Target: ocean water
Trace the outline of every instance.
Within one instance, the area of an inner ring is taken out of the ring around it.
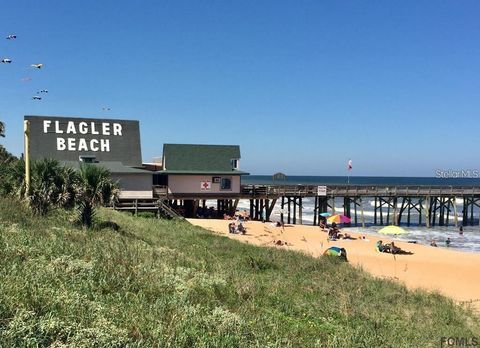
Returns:
[[[464,226],[464,233],[460,236],[458,228],[454,226],[453,211],[450,216],[449,226],[436,226],[429,228],[424,226],[424,215],[422,219],[422,225],[418,225],[418,213],[411,211],[411,227],[406,227],[406,211],[403,215],[401,227],[409,233],[394,238],[404,241],[415,241],[429,246],[433,238],[439,247],[446,248],[445,241],[449,237],[452,242],[449,248],[468,252],[480,252],[480,227],[479,222],[480,210],[475,206],[474,213],[474,220],[475,226]],[[420,185],[463,186],[480,186],[480,179],[468,178],[448,178],[406,177],[349,177],[350,185],[409,185],[413,186]],[[330,176],[288,176],[282,184],[293,185],[343,185],[347,184],[348,177]],[[361,228],[360,209],[357,210],[359,226],[355,227],[353,223],[349,230],[367,235],[383,236],[377,233],[384,226],[374,225],[374,199],[365,199],[363,204],[366,227]],[[302,221],[303,225],[313,225],[314,211],[314,197],[302,199],[303,208]],[[272,176],[258,175],[242,176],[242,184],[264,185],[268,184],[281,184],[278,182],[273,182]],[[274,221],[280,220],[281,203],[277,202],[270,219]],[[462,225],[462,199],[457,199],[458,225]],[[343,214],[343,200],[340,198],[335,200],[335,209],[337,213]],[[241,200],[237,209],[249,211],[249,200]]]
[[[475,219],[475,226],[464,226],[464,234],[460,236],[458,228],[454,226],[453,216],[450,217],[449,226],[436,226],[428,228],[423,225],[418,226],[418,214],[411,213],[411,225],[407,227],[405,215],[401,226],[409,233],[393,238],[403,241],[415,241],[420,244],[429,245],[433,238],[439,247],[446,247],[445,242],[447,238],[451,239],[450,249],[471,252],[480,252],[480,227],[478,223],[479,210],[474,211]],[[361,227],[360,212],[358,209],[358,226],[354,226],[347,228],[353,232],[359,233],[367,235],[385,236],[378,233],[383,226],[373,224],[374,220],[373,203],[373,201],[365,201],[364,208],[364,213],[366,228]],[[313,225],[314,213],[314,202],[313,198],[304,198],[302,202],[303,206],[302,221],[303,225]],[[277,202],[274,208],[270,219],[273,221],[280,221],[280,215],[281,203]],[[249,200],[240,200],[238,206],[238,210],[245,210],[249,213],[250,205]],[[337,213],[343,214],[342,200],[336,200],[335,205]],[[462,215],[458,216],[458,225],[462,224]],[[286,221],[286,214],[284,214],[284,221]],[[461,212],[461,203],[458,211]],[[425,224],[423,218],[421,223]],[[210,203],[214,206],[214,201]],[[297,214],[297,224],[299,222]]]

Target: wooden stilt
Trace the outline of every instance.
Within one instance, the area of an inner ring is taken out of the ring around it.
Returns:
[[[383,220],[383,203],[382,198],[379,198],[379,202],[380,216],[380,224],[383,225],[384,225]]]
[[[385,224],[390,225],[390,213],[391,207],[390,196],[387,202],[386,200],[387,206],[387,223]]]
[[[355,198],[353,204],[354,202],[354,222],[355,226],[358,226],[357,215],[357,198]]]
[[[360,204],[361,214],[361,218],[362,228],[365,228],[365,220],[364,215],[363,200],[364,199],[360,198]]]
[[[430,202],[430,198],[428,195],[425,199],[425,217],[426,227],[429,228],[430,228],[430,215],[431,211]]]
[[[453,201],[454,217],[454,222],[455,228],[458,228],[458,217],[457,210],[456,197],[453,197]]]
[[[423,199],[421,198],[419,198],[419,223],[418,221],[419,227],[422,223],[422,215]]]
[[[302,197],[299,197],[299,224],[303,224],[303,210]]]
[[[266,206],[266,217],[267,221],[270,221],[270,218],[273,210],[277,201],[277,199],[272,199],[270,204]]]
[[[291,222],[291,197],[287,197],[288,203],[288,217],[287,220],[289,225]]]
[[[293,197],[293,224],[296,224],[297,210],[297,201],[296,197]]]
[[[471,212],[470,217],[471,217],[470,221],[470,225],[473,226],[474,226],[474,212],[473,214],[474,206],[475,198],[472,196],[471,200],[470,211]]]

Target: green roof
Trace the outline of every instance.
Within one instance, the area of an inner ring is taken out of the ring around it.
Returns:
[[[164,168],[166,173],[189,173],[208,174],[212,173],[219,174],[248,174],[232,168],[231,159],[240,159],[240,149],[238,145],[207,145],[185,144],[164,144],[163,150]]]
[[[121,162],[111,161],[106,162],[92,163],[88,163],[90,164],[103,167],[107,169],[110,173],[135,174],[141,173],[146,174],[152,174],[152,172],[147,170],[140,169],[123,165]],[[66,165],[73,168],[78,169],[80,168],[81,162],[77,161],[61,161]]]

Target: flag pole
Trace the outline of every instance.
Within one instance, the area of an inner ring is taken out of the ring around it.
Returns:
[[[352,169],[352,160],[350,159],[348,160],[347,169],[347,184],[351,183],[350,182],[350,172]]]

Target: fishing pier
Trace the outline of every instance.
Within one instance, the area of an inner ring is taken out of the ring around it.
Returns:
[[[249,200],[249,213],[252,220],[261,220],[263,216],[268,221],[278,203],[281,207],[277,213],[282,221],[289,224],[302,224],[302,218],[305,198],[314,198],[314,210],[313,225],[319,225],[319,213],[342,214],[351,218],[351,226],[365,226],[364,205],[366,201],[373,201],[373,225],[383,225],[414,224],[428,227],[458,225],[460,215],[463,225],[474,225],[474,209],[480,207],[480,186],[389,186],[369,185],[333,185],[325,186],[303,185],[242,185],[239,193],[229,195],[212,193],[178,194],[169,194],[167,186],[153,186],[153,200],[122,200],[115,208],[137,212],[140,210],[157,211],[167,206],[180,215],[188,217],[196,217],[199,209],[203,211],[207,209],[207,201],[216,200],[216,217],[223,217],[223,214],[233,215],[237,209],[239,200]],[[343,203],[340,211],[334,206],[339,200]],[[460,210],[457,204],[459,199],[462,203]]]

